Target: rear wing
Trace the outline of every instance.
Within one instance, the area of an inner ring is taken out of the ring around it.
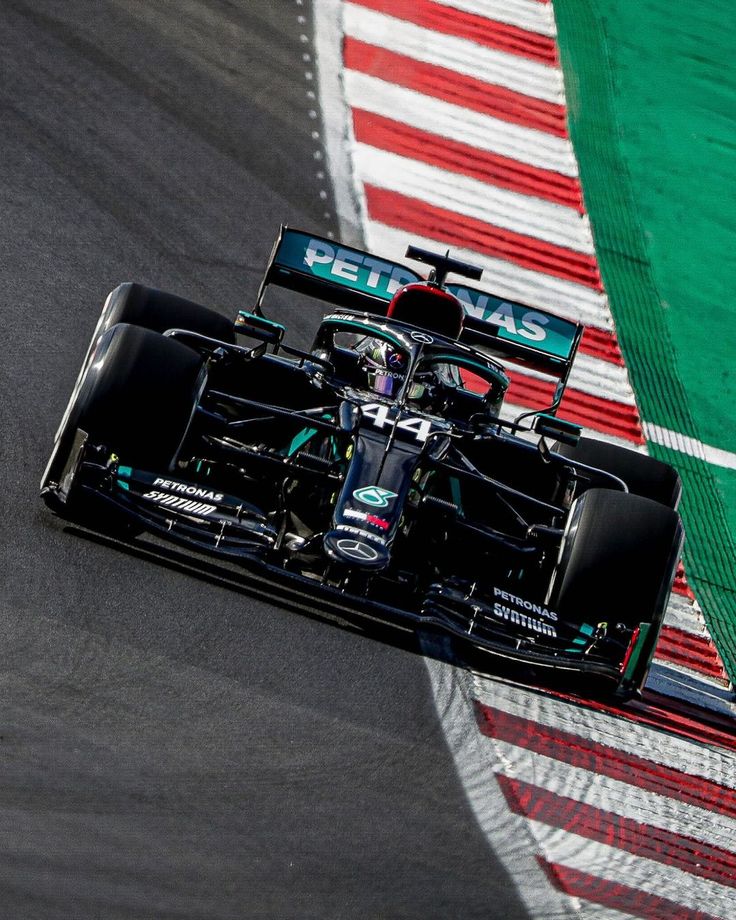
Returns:
[[[387,306],[398,289],[404,284],[424,280],[419,274],[398,263],[379,258],[367,252],[343,245],[338,242],[282,226],[258,293],[255,312],[259,314],[267,287],[272,284],[300,292],[335,305],[385,315]]]
[[[425,280],[419,274],[399,263],[376,257],[368,252],[282,225],[257,296],[255,314],[262,315],[262,305],[267,287],[272,284],[300,292],[338,306],[361,310],[385,316],[392,297],[403,284]],[[583,325],[542,310],[529,307],[462,284],[448,283],[443,287],[459,298],[465,309],[466,315],[461,341],[496,357],[504,358],[557,378],[560,382],[559,395],[566,382],[583,332]]]
[[[576,354],[584,329],[583,325],[540,309],[529,307],[465,285],[449,283],[444,288],[460,300],[465,310],[464,326],[461,341],[499,357],[504,357],[556,377],[566,377]]]

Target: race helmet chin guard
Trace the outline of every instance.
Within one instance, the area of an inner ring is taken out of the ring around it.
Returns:
[[[402,287],[394,294],[387,311],[387,317],[411,324],[454,340],[459,339],[463,326],[464,310],[459,299],[449,292],[425,282],[413,282]]]

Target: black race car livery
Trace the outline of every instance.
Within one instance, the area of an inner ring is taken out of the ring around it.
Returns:
[[[580,428],[556,416],[584,329],[568,319],[505,299],[464,283],[481,279],[480,268],[410,245],[406,258],[430,266],[428,279],[402,264],[301,231],[282,226],[253,308],[231,319],[182,297],[133,283],[120,284],[108,297],[59,430],[41,485],[42,497],[55,512],[101,528],[120,529],[131,539],[144,532],[298,581],[305,593],[336,596],[399,622],[431,626],[496,657],[575,676],[622,698],[637,693],[645,680],[681,551],[683,530],[678,512],[680,480],[673,468],[639,453],[581,435]],[[266,295],[275,285],[328,306],[309,349],[285,344],[285,328],[263,314]],[[510,368],[518,365],[557,382],[549,407],[511,419],[503,412]]]

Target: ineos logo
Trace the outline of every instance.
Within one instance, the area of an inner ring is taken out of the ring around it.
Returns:
[[[349,539],[341,539],[336,542],[337,547],[344,555],[362,562],[370,562],[374,561],[378,558],[379,554],[377,550],[367,544],[357,540]]]
[[[430,344],[434,342],[433,337],[425,333],[413,331],[410,333],[412,339],[417,342],[424,344]]]

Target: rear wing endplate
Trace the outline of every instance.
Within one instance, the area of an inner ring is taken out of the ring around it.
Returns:
[[[368,252],[282,225],[258,293],[255,314],[262,315],[262,305],[267,287],[272,284],[303,293],[334,305],[385,315],[393,295],[404,284],[425,280],[416,272],[399,263],[377,257]],[[542,310],[529,307],[462,284],[448,283],[443,286],[460,299],[467,312],[461,342],[474,346],[495,357],[505,358],[557,378],[564,387],[583,332],[583,325]]]

